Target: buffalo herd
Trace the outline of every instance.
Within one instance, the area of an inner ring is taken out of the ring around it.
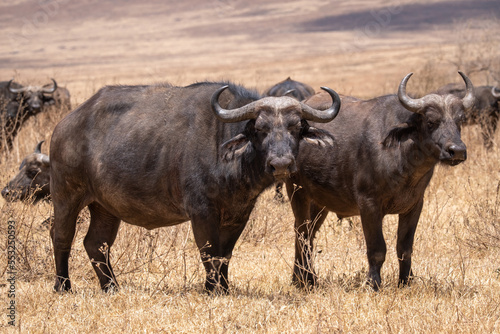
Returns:
[[[22,162],[18,173],[1,192],[6,201],[31,201],[50,200],[54,207],[54,219],[50,233],[53,242],[56,276],[54,290],[59,291],[71,290],[68,261],[80,211],[87,206],[90,213],[90,224],[84,240],[84,246],[104,291],[114,290],[118,284],[108,258],[121,221],[151,229],[191,222],[195,241],[206,271],[205,290],[225,293],[229,290],[228,269],[234,246],[245,226],[260,194],[275,183],[276,193],[283,200],[281,186],[285,184],[295,218],[295,257],[292,282],[298,287],[309,288],[318,284],[313,262],[314,238],[331,210],[339,217],[360,216],[365,239],[368,264],[367,282],[375,291],[381,287],[381,269],[386,257],[386,245],[382,229],[384,215],[397,214],[399,218],[396,249],[399,262],[399,286],[409,285],[412,275],[411,261],[415,233],[423,205],[424,194],[437,164],[456,166],[467,159],[467,149],[461,138],[461,125],[480,124],[486,148],[492,148],[499,115],[500,90],[491,86],[475,87],[466,75],[459,71],[464,84],[450,84],[419,98],[410,97],[405,90],[412,73],[403,78],[396,93],[367,100],[341,95],[326,87],[316,94],[313,87],[288,78],[262,93],[228,82],[200,82],[184,87],[163,84],[136,86],[106,86],[62,119],[51,134],[50,155],[41,153],[42,141]],[[2,117],[1,149],[9,151],[14,137],[26,119],[37,114],[51,104],[70,109],[69,92],[53,82],[44,86],[22,86],[12,81],[0,82],[0,109]]]

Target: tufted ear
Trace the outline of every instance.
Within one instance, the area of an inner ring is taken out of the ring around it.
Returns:
[[[246,150],[250,144],[250,142],[246,135],[242,134],[238,134],[238,135],[232,138],[221,145],[221,155],[224,160],[229,161],[242,155]]]
[[[307,143],[320,146],[321,147],[329,146],[333,146],[334,138],[328,131],[309,126],[310,125],[306,124],[302,133],[301,134],[302,139],[306,141]]]
[[[386,147],[394,147],[398,145],[413,132],[416,130],[416,126],[406,123],[401,123],[389,131],[385,139],[383,140],[382,145]]]

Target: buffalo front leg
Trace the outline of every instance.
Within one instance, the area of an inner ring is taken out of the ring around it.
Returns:
[[[117,287],[116,279],[110,263],[110,250],[115,240],[120,224],[120,219],[112,215],[100,205],[94,202],[88,206],[91,216],[91,220],[87,234],[84,240],[84,245],[93,267],[98,277],[101,288],[103,291],[107,292]]]
[[[378,208],[367,205],[368,208],[361,208],[360,212],[363,231],[367,249],[367,255],[369,267],[367,278],[369,283],[375,291],[378,291],[381,285],[381,269],[386,257],[386,245],[383,234],[382,227],[383,216]]]
[[[399,215],[397,246],[397,253],[399,264],[399,286],[403,286],[408,284],[412,274],[411,266],[412,262],[411,258],[413,249],[414,236],[423,205],[423,199],[421,199],[412,210],[404,214]]]
[[[288,195],[291,200],[292,207],[295,218],[295,257],[292,281],[294,285],[300,288],[312,287],[316,285],[317,277],[313,265],[313,241],[318,230],[325,220],[328,212],[326,209],[319,207],[310,201],[306,195],[304,190],[299,189],[294,192],[291,191],[293,185],[287,184]]]
[[[242,212],[242,217],[229,225],[223,222],[219,222],[219,218],[211,219],[206,219],[209,217],[199,217],[191,219],[195,240],[200,251],[202,261],[206,271],[205,291],[227,294],[229,288],[228,279],[228,271],[229,263],[235,243],[241,234],[248,219],[248,215]]]
[[[205,268],[206,272],[205,290],[209,292],[215,291],[224,293],[228,291],[227,276],[229,259],[223,258],[220,248],[220,234],[218,220],[217,218],[205,217],[192,217],[191,221],[195,240],[201,255],[202,262]]]

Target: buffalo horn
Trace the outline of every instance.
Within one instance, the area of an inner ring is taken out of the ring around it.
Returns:
[[[44,142],[44,140],[43,140],[39,142],[36,147],[34,153],[41,153],[41,147]]]
[[[464,108],[467,110],[471,109],[474,105],[475,101],[474,87],[471,81],[463,72],[459,71],[457,72],[460,74],[464,81],[466,85],[466,93],[462,101]]]
[[[315,109],[301,102],[304,119],[311,121],[320,123],[324,123],[332,121],[337,115],[340,109],[341,101],[339,95],[333,90],[327,87],[320,87],[325,91],[332,97],[332,106],[326,110],[321,110]]]
[[[498,98],[500,97],[500,93],[496,93],[496,91],[497,87],[495,86],[494,86],[491,91],[491,93],[494,97]]]
[[[221,107],[218,101],[219,97],[224,90],[228,88],[228,85],[225,85],[216,90],[211,99],[211,105],[214,112],[218,119],[224,122],[230,123],[243,121],[256,118],[257,115],[255,111],[255,103],[256,101],[239,108],[228,110]]]
[[[409,79],[413,74],[414,73],[409,73],[404,77],[399,86],[398,93],[398,97],[403,106],[408,110],[414,112],[418,113],[422,110],[425,105],[425,100],[424,98],[416,99],[411,98],[407,95],[406,90],[406,86]]]
[[[57,84],[55,80],[52,77],[53,87],[51,88],[43,88],[43,93],[45,93],[49,94],[54,93],[57,88]]]
[[[22,92],[26,91],[26,87],[16,88],[11,87],[11,83],[12,83],[14,79],[11,79],[8,83],[7,87],[10,92],[14,94],[22,93]]]

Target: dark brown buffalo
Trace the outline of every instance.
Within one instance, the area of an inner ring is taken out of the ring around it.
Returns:
[[[0,151],[5,147],[12,149],[12,142],[24,122],[29,118],[36,115],[51,105],[58,107],[63,107],[67,110],[71,109],[69,91],[63,87],[59,87],[53,78],[52,83],[44,86],[22,86],[10,80],[11,81],[0,82],[0,126],[1,130],[0,145]]]
[[[335,144],[320,149],[310,145],[301,145],[297,161],[298,171],[287,182],[287,189],[295,216],[296,240],[295,248],[294,281],[298,286],[315,285],[316,278],[311,261],[311,254],[315,235],[323,223],[329,211],[335,212],[339,218],[360,215],[366,243],[369,268],[368,281],[376,291],[381,285],[380,271],[386,257],[386,246],[382,230],[383,217],[388,214],[399,214],[397,253],[400,267],[399,280],[401,285],[407,284],[411,275],[411,259],[415,232],[423,204],[424,193],[437,163],[453,166],[466,160],[466,145],[461,141],[460,128],[466,111],[472,107],[474,102],[473,85],[465,75],[459,72],[466,83],[467,93],[463,99],[450,95],[429,94],[419,99],[411,99],[406,93],[406,84],[411,75],[407,75],[400,84],[398,94],[379,97],[367,101],[348,98],[342,99],[342,110],[334,123],[316,126],[333,134]],[[317,109],[325,105],[325,94],[317,94],[304,102]]]
[[[485,147],[489,149],[493,147],[494,143],[493,141],[500,115],[500,93],[495,93],[495,87],[489,86],[479,86],[474,88],[475,95],[476,99],[473,108],[465,114],[465,125],[472,125],[479,124],[481,128],[481,132]],[[451,83],[440,88],[435,92],[439,94],[453,94],[461,98],[463,98],[465,94],[465,90],[462,84]]]
[[[108,250],[113,244],[121,221],[151,229],[178,224],[190,220],[206,271],[205,290],[228,291],[228,266],[235,243],[243,230],[260,193],[279,179],[287,177],[296,170],[295,160],[301,138],[323,146],[333,143],[328,133],[309,126],[307,121],[328,122],[335,117],[340,107],[340,100],[335,92],[326,88],[335,101],[327,111],[315,110],[290,97],[261,97],[256,93],[232,84],[214,83],[200,83],[184,87],[174,87],[166,85],[144,86],[113,86],[103,88],[60,122],[53,132],[50,151],[51,175],[50,186],[55,218],[52,233],[57,277],[55,291],[71,289],[68,272],[68,260],[75,231],[76,219],[80,210],[88,205],[92,219],[84,243],[103,290],[117,285],[110,265],[97,265],[101,263],[109,264],[109,253],[100,251],[105,244]]]
[[[2,190],[1,194],[8,202],[29,200],[35,203],[43,199],[47,199],[50,195],[50,170],[49,156],[41,152],[41,146],[44,141],[41,141],[36,147],[34,153],[32,153],[25,158],[20,165],[18,174],[10,180],[6,187]]]
[[[310,86],[306,84],[293,80],[289,76],[288,78],[267,89],[264,94],[264,96],[290,96],[295,98],[299,101],[302,101],[310,96],[314,95],[315,93],[314,89]]]

